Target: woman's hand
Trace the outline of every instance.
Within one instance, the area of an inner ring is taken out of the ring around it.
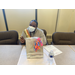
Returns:
[[[23,43],[25,43],[25,41],[22,35],[20,38],[20,42]]]

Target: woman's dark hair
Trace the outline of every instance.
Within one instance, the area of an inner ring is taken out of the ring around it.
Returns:
[[[37,27],[38,27],[38,22],[35,20],[31,20],[32,23],[34,21],[35,22]]]

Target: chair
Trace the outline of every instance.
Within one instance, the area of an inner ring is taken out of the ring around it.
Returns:
[[[44,31],[45,37],[47,34],[47,33],[45,29],[41,29]]]
[[[42,29],[44,33],[45,37],[47,36],[47,31],[44,29]],[[48,44],[48,40],[46,44],[47,46]],[[46,40],[47,40],[48,39],[46,39]]]
[[[75,45],[75,33],[62,32],[55,32],[54,34],[53,32],[52,39],[52,44],[57,45]]]
[[[18,32],[13,30],[11,31],[4,31],[0,32],[0,45],[16,45],[20,44],[18,38]]]

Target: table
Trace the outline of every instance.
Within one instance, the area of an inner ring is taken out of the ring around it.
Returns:
[[[61,53],[61,54],[54,57],[55,60],[57,65],[75,65],[75,54],[74,49],[75,51],[75,45],[53,45],[64,53]]]
[[[17,63],[19,59],[22,48],[22,46],[20,45],[0,45],[0,65],[17,65]]]
[[[75,45],[53,45],[64,53],[62,53],[54,57],[56,64],[57,65],[75,65],[75,53],[73,49],[71,48],[72,46],[75,50]],[[46,52],[46,55],[44,54],[45,58],[41,59],[27,59],[26,55],[24,54],[22,54],[27,52],[23,50],[23,52],[22,53],[20,59],[19,57],[18,65],[49,65],[48,58],[49,57],[45,56],[49,54],[45,49],[44,52],[45,54]],[[22,60],[22,58],[23,58],[23,59]],[[37,63],[36,64],[36,62],[37,62]]]
[[[27,48],[23,47],[20,57],[18,63],[18,65],[50,65],[49,58],[47,54],[49,53],[44,49],[43,50],[43,58],[37,59],[39,58],[35,59],[27,59],[26,53],[26,49]],[[54,63],[51,65],[56,65],[55,61],[54,60],[53,58]]]
[[[45,58],[44,62],[42,58],[41,60],[37,59],[34,60],[34,58],[32,61],[30,60],[26,60],[26,57],[24,58],[25,60],[24,61],[20,61],[21,52],[22,52],[22,47],[24,46],[20,45],[0,45],[0,65],[17,65],[18,64],[19,65],[24,64],[22,65],[26,64],[30,65],[29,64],[28,62],[29,62],[33,65],[37,64],[40,65],[48,65],[48,61],[47,63],[48,57],[44,54],[45,57],[44,60]],[[53,45],[64,53],[62,53],[54,57],[56,64],[57,65],[75,65],[75,45]],[[48,53],[45,49],[44,52],[44,53],[49,54]],[[25,54],[22,56],[23,58]],[[34,62],[37,61],[37,63]],[[24,53],[26,52],[23,52]],[[42,62],[44,63],[41,63]]]

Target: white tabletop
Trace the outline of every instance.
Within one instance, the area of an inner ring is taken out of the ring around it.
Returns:
[[[75,65],[75,50],[74,52],[75,48],[75,45],[52,45],[57,48],[61,51],[62,51],[62,53],[56,56],[54,56],[54,64],[59,65]],[[26,51],[27,50],[23,49],[20,56],[18,63],[18,65],[50,65],[49,61],[48,60],[48,56],[49,52],[47,52],[44,48],[43,52],[44,51],[43,55],[44,55],[42,59],[27,59],[26,54],[25,55]]]
[[[18,65],[50,65],[48,54],[48,53],[44,48],[43,51],[43,58],[37,59],[27,59],[26,53],[26,49],[25,46],[24,46],[21,52],[20,59],[19,57]],[[54,58],[53,61],[54,61],[52,65],[56,65]]]

